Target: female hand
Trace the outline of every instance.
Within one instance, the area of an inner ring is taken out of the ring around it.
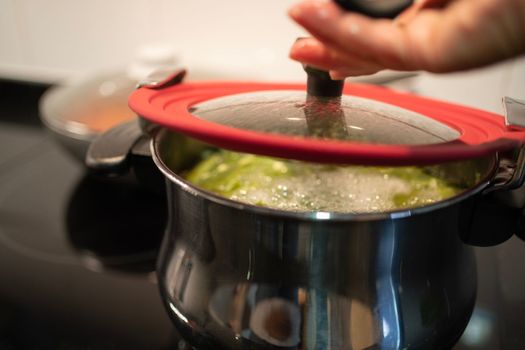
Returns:
[[[478,67],[518,55],[525,52],[525,0],[420,0],[394,20],[380,19],[373,19],[356,13],[346,12],[331,1],[323,0],[307,0],[297,4],[290,9],[289,14],[294,20],[312,34],[313,38],[300,39],[292,47],[290,53],[292,59],[329,71],[333,79],[339,79],[349,76],[371,74],[384,69],[405,70],[424,70],[432,72],[448,72]]]

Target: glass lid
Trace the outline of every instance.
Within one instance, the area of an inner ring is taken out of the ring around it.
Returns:
[[[136,118],[136,114],[129,108],[127,102],[129,94],[135,90],[136,82],[121,71],[95,74],[93,76],[64,85],[56,86],[46,91],[40,102],[40,109],[43,122],[51,129],[61,134],[78,139],[85,139],[90,140],[97,135],[123,122]]]
[[[424,145],[441,143],[457,139],[460,134],[454,129],[424,115],[391,105],[369,99],[346,95],[339,97],[323,97],[313,96],[302,91],[290,91],[283,90],[243,93],[208,100],[191,107],[189,111],[192,115],[207,121],[239,129],[273,134],[295,136],[310,138],[338,140],[376,144]]]
[[[404,93],[372,85],[348,84],[331,80],[327,73],[307,68],[307,84],[243,82],[181,82],[184,72],[177,72],[159,83],[144,85],[132,94],[129,100],[130,107],[140,116],[150,122],[218,147],[240,152],[321,163],[375,165],[425,165],[483,157],[520,147],[525,140],[525,128],[513,126],[508,128],[502,116],[479,110]]]

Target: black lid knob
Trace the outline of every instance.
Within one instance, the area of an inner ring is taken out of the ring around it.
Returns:
[[[333,80],[330,76],[328,72],[306,65],[303,67],[307,74],[307,92],[309,96],[322,97],[341,97],[343,90],[344,84],[344,80]]]
[[[394,18],[405,9],[412,5],[413,0],[334,0],[339,6],[346,10],[363,14],[371,17],[382,18]]]

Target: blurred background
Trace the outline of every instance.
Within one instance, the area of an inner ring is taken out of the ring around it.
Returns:
[[[48,1],[28,0],[0,0],[0,75],[4,77],[52,82],[90,71],[126,66],[132,61],[143,47],[152,45],[170,47],[176,56],[177,61],[192,70],[227,77],[239,77],[248,74],[252,77],[264,79],[300,77],[300,67],[287,60],[287,52],[290,45],[297,36],[303,35],[300,29],[287,18],[286,9],[294,0],[254,1],[231,0],[219,1],[142,0],[84,1],[52,0]]]
[[[265,1],[243,0],[206,1],[156,0],[69,1],[65,0],[0,0],[0,78],[49,83],[61,82],[99,72],[126,68],[145,55],[144,51],[153,47],[164,52],[169,51],[175,64],[186,67],[195,79],[215,79],[303,80],[304,76],[301,67],[287,58],[290,45],[296,37],[306,34],[288,18],[285,11],[295,0],[269,0]],[[425,74],[411,86],[422,94],[466,104],[501,113],[500,96],[525,97],[525,62],[523,58],[473,72],[438,76]]]
[[[53,0],[0,0],[0,78],[54,83],[99,72],[127,68],[153,47],[164,52],[169,51],[175,63],[188,68],[193,78],[210,79],[303,80],[304,75],[300,66],[287,58],[288,50],[295,38],[306,34],[287,17],[286,10],[295,0],[269,0],[265,1],[241,0],[205,1],[158,0],[110,1],[97,0],[87,1]],[[482,108],[501,113],[500,96],[505,95],[525,98],[525,58],[472,72],[437,76],[425,74],[412,84],[412,89],[417,89],[419,93]]]

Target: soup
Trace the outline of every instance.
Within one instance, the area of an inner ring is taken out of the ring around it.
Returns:
[[[184,176],[188,181],[201,188],[229,199],[249,204],[291,211],[323,211],[348,213],[381,212],[423,206],[449,198],[464,190],[455,186],[419,167],[377,167],[326,165],[295,161],[220,150],[208,154]]]

